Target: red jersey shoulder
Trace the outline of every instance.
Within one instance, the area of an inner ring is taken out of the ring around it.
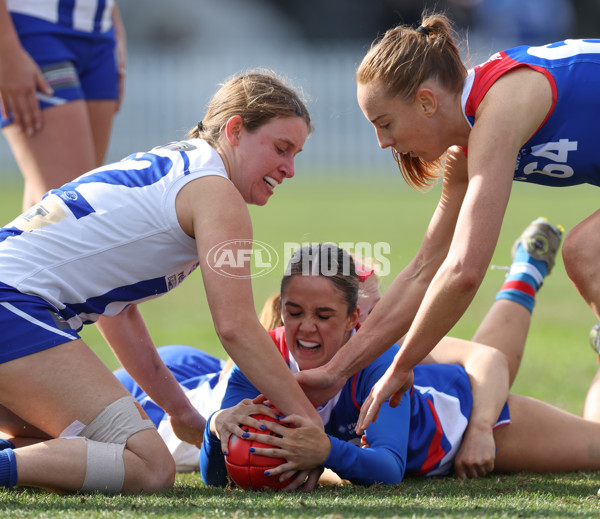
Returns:
[[[283,326],[282,326],[268,332],[287,364],[290,357],[285,337],[285,330]]]

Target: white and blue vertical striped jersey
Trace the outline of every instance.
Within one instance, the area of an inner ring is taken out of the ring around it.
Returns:
[[[79,330],[83,324],[93,322],[101,315],[114,316],[127,306],[159,296],[181,283],[198,265],[197,243],[180,228],[175,208],[175,200],[180,189],[190,181],[207,176],[228,177],[221,156],[207,143],[199,138],[174,143],[130,156],[119,162],[98,168],[47,194],[42,201],[0,230],[0,281],[23,293],[38,296],[56,308],[74,330]]]
[[[112,28],[112,12],[116,0],[7,0],[7,8],[10,13],[26,15],[46,21],[72,30],[94,33],[104,33]]]

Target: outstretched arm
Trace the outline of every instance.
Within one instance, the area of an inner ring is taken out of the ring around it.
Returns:
[[[428,353],[456,323],[470,304],[484,276],[496,245],[510,193],[515,166],[520,148],[543,123],[552,105],[552,94],[549,82],[542,74],[528,69],[519,69],[504,76],[493,84],[477,109],[475,124],[470,132],[468,144],[468,182],[447,256],[429,286],[401,349],[389,371],[375,387],[370,399],[363,407],[357,428],[360,431],[376,418],[378,407],[390,396],[390,405],[395,405],[401,396],[399,389],[403,387],[408,371]]]
[[[260,323],[256,314],[253,296],[249,261],[224,262],[217,269],[209,252],[226,243],[234,258],[247,258],[252,244],[252,231],[249,213],[245,203],[236,188],[228,181],[220,177],[212,176],[195,180],[184,186],[178,194],[176,205],[179,219],[183,229],[190,235],[195,237],[206,294],[216,331],[225,349],[237,365],[259,391],[286,415],[298,414],[306,417],[322,428],[322,423],[315,409],[300,388],[267,332]]]
[[[321,368],[303,372],[298,376],[301,384],[313,402],[319,404],[328,399],[340,389],[348,378],[370,363],[400,339],[407,332],[431,282],[447,254],[466,187],[466,159],[462,151],[457,150],[453,160],[447,161],[440,201],[427,229],[419,251],[410,263],[398,275],[357,333],[343,346],[328,364]],[[403,373],[398,376],[400,394],[410,386],[410,373],[412,366],[422,359],[430,350],[414,350],[414,364],[405,363]]]
[[[461,204],[448,254],[429,286],[400,351],[390,369],[374,389],[371,399],[362,409],[357,430],[364,429],[376,416],[379,405],[389,396],[393,406],[398,400],[405,374],[433,348],[456,323],[470,304],[482,281],[489,264],[497,242],[509,198],[518,151],[543,121],[549,107],[539,103],[535,92],[526,85],[520,86],[520,72],[514,72],[496,83],[485,97],[477,112],[477,120],[469,136],[467,189]]]
[[[485,274],[496,244],[506,204],[508,200],[508,187],[495,195],[482,185],[481,180],[471,181],[458,218],[457,225],[447,257],[436,274],[427,290],[401,348],[387,372],[375,386],[372,393],[363,406],[357,426],[358,433],[375,419],[380,405],[389,397],[391,406],[397,405],[409,371],[422,360],[456,323],[470,304]]]
[[[164,410],[168,415],[175,434],[182,440],[197,446],[201,446],[205,420],[192,405],[174,376],[161,359],[151,338],[139,310],[136,305],[131,305],[114,317],[101,317],[96,324],[121,364],[152,400]]]

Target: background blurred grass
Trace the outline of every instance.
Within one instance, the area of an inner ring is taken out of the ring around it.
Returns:
[[[390,249],[391,274],[380,281],[384,291],[395,275],[410,260],[417,249],[439,196],[439,187],[425,194],[414,192],[405,185],[399,175],[388,178],[376,172],[324,172],[304,177],[299,171],[296,178],[281,185],[265,208],[251,207],[255,238],[273,246],[282,257],[285,242],[389,242]],[[559,256],[554,270],[539,294],[522,367],[512,391],[543,399],[577,414],[581,412],[584,396],[598,364],[588,344],[588,331],[597,320],[570,283]],[[145,303],[140,307],[157,346],[176,343],[193,345],[220,357],[226,356],[214,332],[203,289],[201,274],[197,271],[176,290],[158,299]],[[511,246],[524,227],[537,216],[547,216],[552,223],[560,223],[568,230],[598,208],[597,191],[591,186],[557,189],[515,183],[493,264],[509,265]],[[468,312],[453,331],[453,335],[470,338],[492,302],[504,276],[503,271],[490,271]],[[22,183],[15,180],[4,180],[0,195],[0,220],[5,224],[20,212]],[[283,267],[281,263],[272,273],[254,280],[254,292],[257,312],[268,295],[277,291]],[[112,369],[119,365],[94,326],[85,326],[82,337]]]

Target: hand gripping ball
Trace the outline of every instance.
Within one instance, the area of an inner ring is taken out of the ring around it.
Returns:
[[[262,456],[250,452],[250,448],[272,448],[274,447],[255,440],[245,439],[232,435],[229,440],[228,453],[225,459],[226,468],[231,479],[236,485],[244,489],[260,490],[266,488],[277,490],[284,488],[289,483],[291,478],[279,482],[279,476],[265,476],[265,471],[276,467],[285,462],[285,459]],[[267,429],[262,431],[243,424],[242,429],[247,432],[270,435],[279,436]],[[277,422],[287,427],[288,425],[269,416],[256,414],[252,417],[258,420]]]

